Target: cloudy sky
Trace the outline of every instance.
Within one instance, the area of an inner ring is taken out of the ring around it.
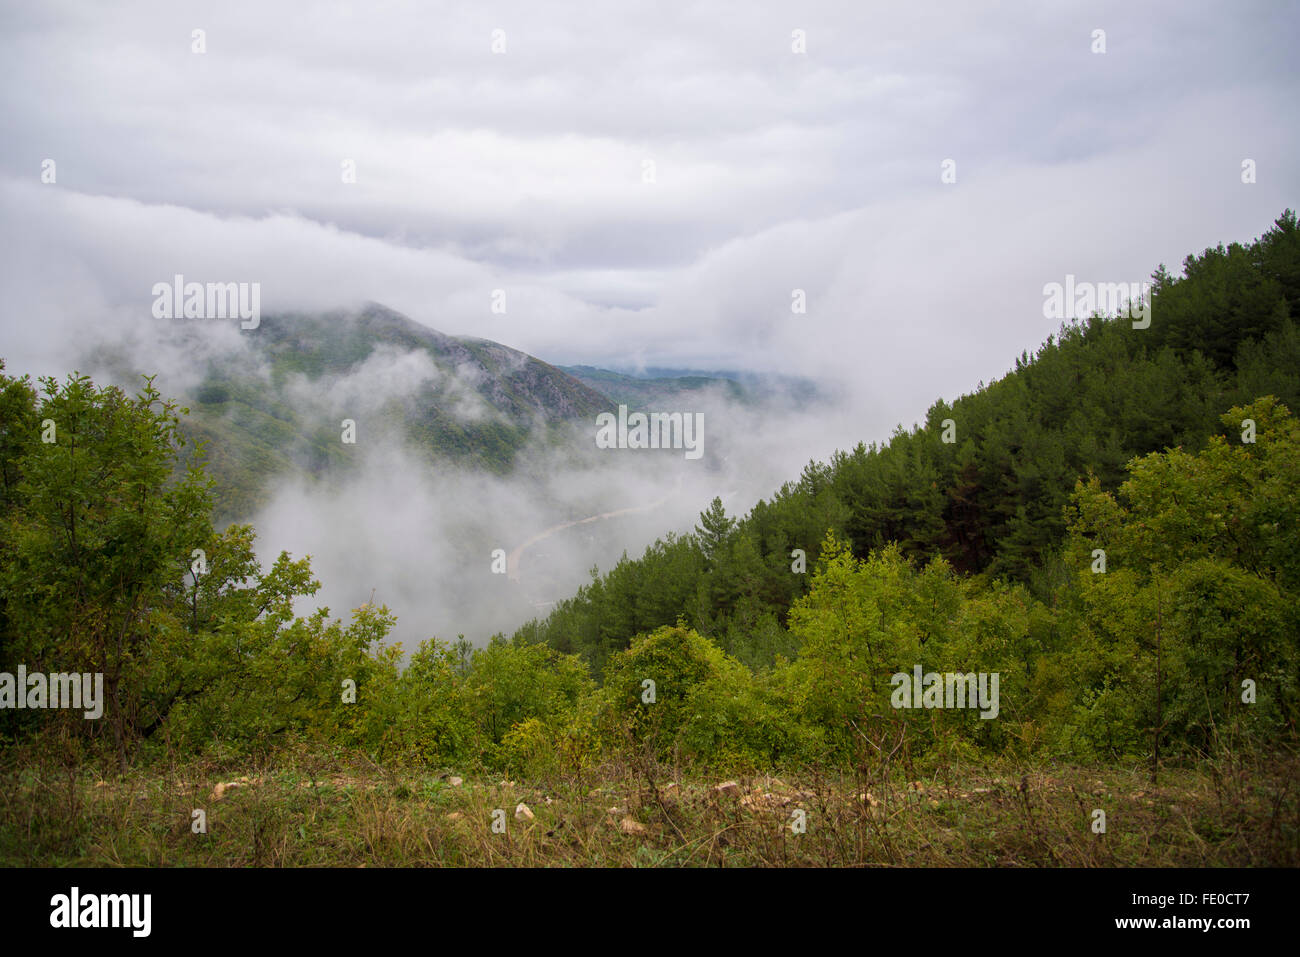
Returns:
[[[1069,274],[1098,281],[1136,281],[1206,245],[1256,237],[1284,207],[1300,205],[1295,115],[1300,7],[1279,2],[1047,3],[501,3],[3,2],[0,17],[0,220],[5,242],[0,350],[15,371],[64,372],[78,325],[146,316],[153,283],[170,278],[261,282],[264,311],[380,301],[444,332],[496,339],[552,362],[776,370],[849,383],[867,438],[1004,372],[1057,325],[1042,316],[1043,285]],[[506,314],[490,311],[492,290],[506,290]],[[1242,160],[1256,161],[1257,183],[1241,183]],[[807,313],[791,312],[793,289],[806,291]],[[55,160],[56,182],[41,183],[44,160]],[[944,160],[955,163],[956,182],[940,181]]]

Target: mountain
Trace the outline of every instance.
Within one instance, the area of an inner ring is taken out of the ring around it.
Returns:
[[[144,358],[120,343],[94,351],[89,364],[117,382],[136,384],[140,372],[163,368],[156,386],[189,410],[182,429],[192,441],[205,443],[207,470],[215,480],[216,510],[219,521],[248,520],[265,502],[272,485],[286,479],[320,480],[344,474],[364,457],[343,440],[344,421],[352,422],[359,444],[372,449],[376,440],[402,445],[431,465],[449,462],[502,475],[512,469],[521,450],[531,443],[549,444],[572,438],[572,426],[592,423],[596,415],[622,404],[641,409],[679,409],[707,396],[753,407],[768,404],[798,407],[827,399],[811,381],[790,376],[726,372],[695,374],[674,368],[634,375],[587,365],[558,367],[492,340],[444,335],[376,302],[355,310],[264,315],[255,329],[237,332],[197,322],[174,322],[149,337],[165,343],[159,358]]]
[[[352,421],[362,440],[398,440],[430,461],[447,460],[497,473],[509,471],[518,452],[532,440],[552,441],[568,423],[590,420],[613,405],[608,398],[561,370],[527,354],[486,339],[448,336],[381,305],[369,304],[357,312],[265,315],[256,330],[241,338],[248,352],[205,349],[203,326],[174,326],[178,341],[196,356],[198,385],[179,391],[190,412],[184,427],[192,439],[207,440],[207,468],[217,481],[218,511],[223,518],[247,517],[263,502],[271,481],[289,477],[320,477],[351,468],[351,447],[341,440],[345,418]]]
[[[609,398],[613,402],[641,408],[665,408],[674,403],[678,405],[694,393],[709,392],[749,406],[775,402],[786,408],[805,408],[817,402],[831,401],[834,397],[818,384],[807,378],[789,375],[727,370],[696,370],[650,367],[638,372],[632,372],[578,365],[558,367],[565,372]]]
[[[643,409],[664,408],[696,392],[712,389],[733,400],[747,401],[753,398],[742,385],[733,379],[702,375],[676,374],[664,376],[635,376],[585,365],[559,367],[563,371],[615,403]]]

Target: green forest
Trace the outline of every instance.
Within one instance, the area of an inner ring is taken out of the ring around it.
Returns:
[[[814,463],[744,516],[728,516],[715,498],[691,534],[665,536],[638,558],[625,558],[543,618],[481,647],[433,638],[408,651],[384,641],[395,622],[387,607],[365,604],[344,618],[296,609],[319,588],[308,561],[285,554],[261,566],[251,526],[214,527],[214,483],[184,432],[184,413],[148,380],[135,396],[77,375],[36,381],[0,372],[0,672],[102,672],[106,705],[98,722],[70,712],[0,709],[0,753],[36,747],[115,772],[185,755],[232,762],[293,747],[360,752],[377,764],[535,777],[584,773],[622,757],[721,774],[855,768],[868,756],[900,747],[910,761],[1007,759],[1176,767],[1223,751],[1264,755],[1294,745],[1300,687],[1300,342],[1300,228],[1289,209],[1255,242],[1210,248],[1152,276],[1150,328],[1102,315],[1064,326],[1001,378],[953,401],[937,400],[920,426]],[[893,674],[925,671],[1000,675],[1000,707],[994,721],[971,709],[893,707]]]

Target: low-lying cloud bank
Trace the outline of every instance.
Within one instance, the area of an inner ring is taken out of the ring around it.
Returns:
[[[809,458],[828,454],[829,410],[779,413],[740,406],[716,394],[692,396],[689,408],[665,409],[703,414],[703,457],[691,461],[678,449],[596,449],[596,422],[577,426],[563,443],[527,449],[507,477],[454,468],[432,468],[411,450],[391,442],[365,450],[361,469],[340,482],[284,484],[254,519],[264,557],[283,549],[311,555],[313,567],[324,586],[318,598],[336,613],[371,599],[388,605],[400,618],[396,637],[409,649],[423,637],[465,635],[478,644],[497,631],[508,632],[586,583],[593,565],[606,572],[625,551],[633,557],[665,532],[689,532],[715,494],[733,512],[743,512],[797,474]]]

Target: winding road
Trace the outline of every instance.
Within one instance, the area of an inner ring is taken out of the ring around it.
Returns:
[[[621,509],[598,514],[552,526],[538,533],[514,548],[507,556],[507,574],[510,581],[519,582],[519,564],[524,552],[530,547],[556,533],[565,529],[602,520],[651,510],[660,507],[670,500],[681,487],[680,477],[671,492],[656,501],[645,505]]]

